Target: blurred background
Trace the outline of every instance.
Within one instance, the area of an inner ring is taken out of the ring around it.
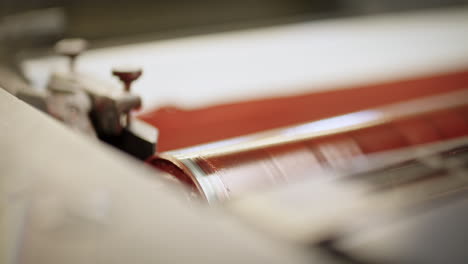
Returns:
[[[465,29],[468,0],[319,0],[315,1],[301,0],[199,0],[195,1],[181,0],[137,0],[133,1],[87,0],[2,0],[0,4],[0,57],[7,68],[16,70],[35,88],[44,88],[52,72],[66,69],[66,59],[54,55],[52,47],[61,38],[83,38],[89,40],[90,50],[79,58],[78,70],[121,85],[110,73],[110,69],[118,65],[130,64],[141,66],[145,71],[133,90],[143,98],[144,111],[168,105],[190,108],[275,96],[282,96],[408,78],[465,68],[467,61]]]
[[[371,14],[461,5],[466,5],[468,0],[314,0],[239,0],[235,1],[227,0],[135,0],[131,1],[97,0],[1,0],[0,5],[0,17],[3,21],[3,25],[12,23],[17,27],[21,20],[27,20],[31,18],[14,16],[28,11],[49,8],[60,8],[64,24],[63,37],[73,37],[77,36],[92,40],[97,40],[127,37],[162,38],[249,28],[303,21],[324,19],[336,17],[367,15]]]

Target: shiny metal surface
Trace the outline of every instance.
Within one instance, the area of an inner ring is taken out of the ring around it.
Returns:
[[[349,114],[292,127],[285,128],[176,151],[158,154],[150,159],[148,163],[171,173],[183,181],[188,183],[210,202],[224,201],[274,186],[298,181],[305,177],[318,177],[330,168],[335,169],[343,167],[347,160],[359,158],[369,154],[468,135],[467,107],[468,101],[468,90],[456,92]]]
[[[252,224],[266,232],[287,240],[303,243],[315,244],[324,241],[346,239],[361,236],[360,231],[370,227],[385,228],[384,220],[391,226],[393,219],[408,220],[415,215],[425,213],[445,204],[449,204],[459,197],[466,197],[468,188],[468,137],[463,138],[400,150],[371,155],[367,158],[370,164],[364,168],[329,171],[319,179],[309,178],[300,182],[243,197],[226,203],[227,207],[235,213],[244,217]],[[366,252],[370,255],[385,257],[376,252]],[[359,253],[365,253],[367,249],[361,248]]]

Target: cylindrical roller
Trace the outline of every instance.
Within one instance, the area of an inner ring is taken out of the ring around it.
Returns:
[[[291,127],[284,128],[180,150],[158,154],[149,159],[149,164],[166,171],[190,185],[210,202],[222,201],[267,188],[300,180],[305,175],[319,175],[331,168],[342,168],[349,165],[348,159],[356,160],[369,154],[464,136],[468,135],[468,90],[455,92],[348,114]]]

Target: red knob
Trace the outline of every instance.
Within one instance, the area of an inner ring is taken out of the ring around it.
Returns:
[[[124,67],[118,67],[113,69],[112,72],[113,75],[116,76],[123,82],[125,91],[129,93],[131,86],[132,82],[138,79],[142,74],[142,69],[138,67],[126,66]]]

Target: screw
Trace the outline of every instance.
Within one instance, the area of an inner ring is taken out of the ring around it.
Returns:
[[[66,56],[69,58],[70,72],[74,72],[75,70],[75,63],[76,59],[82,52],[86,50],[88,46],[88,42],[86,40],[78,38],[74,38],[72,39],[64,39],[56,43],[55,47],[54,48],[56,52],[57,53],[61,55]]]
[[[138,67],[128,66],[123,66],[121,67],[117,67],[112,69],[112,74],[120,79],[124,85],[124,91],[126,92],[130,92],[132,82],[138,79],[142,74],[142,69]],[[126,126],[129,126],[131,121],[130,115],[129,111],[127,114],[126,112]]]

